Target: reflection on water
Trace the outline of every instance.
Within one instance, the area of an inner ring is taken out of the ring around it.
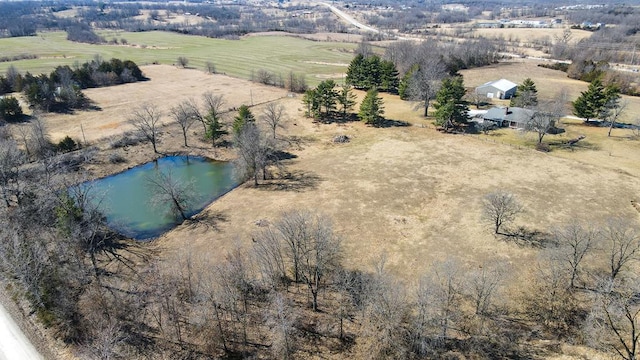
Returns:
[[[165,173],[170,171],[172,177],[183,183],[192,183],[193,196],[190,200],[187,216],[195,215],[210,203],[235,187],[237,183],[233,173],[233,167],[230,163],[212,161],[201,157],[169,156],[131,169],[115,175],[85,183],[83,186],[91,186],[94,199],[106,217],[108,225],[123,235],[140,240],[156,237],[180,223],[182,219],[169,211],[169,204],[158,204],[151,201],[155,190],[149,186],[148,178],[153,176],[158,171]]]

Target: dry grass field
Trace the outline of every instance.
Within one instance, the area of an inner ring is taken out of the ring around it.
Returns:
[[[557,144],[578,135],[588,136],[573,151],[555,145],[551,154],[532,150],[532,138],[504,128],[489,135],[467,136],[439,133],[410,103],[401,101],[395,96],[383,94],[387,119],[409,122],[410,126],[374,128],[360,123],[320,124],[303,117],[301,96],[289,96],[286,91],[223,75],[209,75],[195,69],[182,69],[169,65],[146,65],[141,69],[152,80],[113,87],[86,90],[86,95],[102,110],[45,116],[45,120],[53,140],[58,140],[67,135],[97,146],[102,150],[89,168],[92,177],[104,176],[151,160],[155,157],[148,143],[115,150],[107,148],[109,139],[131,129],[126,120],[133,108],[140,103],[153,103],[166,114],[170,107],[189,98],[198,99],[205,90],[225,95],[228,109],[251,103],[253,113],[259,116],[265,103],[276,100],[286,107],[286,126],[279,135],[292,145],[287,149],[295,157],[285,162],[289,178],[276,177],[258,186],[243,184],[216,201],[197,216],[198,221],[188,221],[153,242],[166,259],[175,259],[177,254],[192,253],[214,264],[236,246],[249,250],[252,245],[252,234],[260,229],[259,224],[274,221],[284,210],[308,209],[328,215],[333,219],[336,231],[344,238],[345,267],[367,270],[382,256],[386,256],[389,268],[410,285],[435,262],[453,258],[471,268],[498,262],[509,264],[511,277],[518,280],[541,251],[494,237],[488,225],[481,220],[481,199],[488,192],[499,189],[511,192],[524,204],[525,211],[515,223],[532,231],[550,232],[554,227],[575,219],[598,223],[612,216],[639,217],[630,200],[640,200],[640,143],[629,130],[615,129],[611,138],[606,137],[607,129],[582,126],[581,121],[564,119],[565,134],[546,137],[545,141]],[[566,78],[564,73],[538,67],[535,61],[517,60],[478,69],[462,71],[466,86],[471,88],[490,80],[505,78],[518,83],[528,77],[535,81],[541,98],[550,98],[564,87],[572,101],[588,84]],[[179,128],[165,115],[159,146],[161,153],[187,152],[224,160],[232,159],[233,153],[227,148],[214,148],[199,139],[202,131],[198,123],[190,130],[190,148],[183,147]],[[557,359],[599,358],[566,345]],[[628,97],[629,105],[623,121],[632,121],[640,108],[640,101]],[[128,158],[125,164],[111,165],[107,160],[114,151]],[[341,133],[350,137],[350,143],[336,144],[331,140]],[[515,286],[528,287],[525,280]],[[229,112],[227,122],[236,114]]]
[[[587,128],[592,145],[573,152],[558,150],[548,154],[509,144],[526,144],[509,129],[488,138],[442,134],[434,130],[409,103],[398,101],[396,96],[385,96],[387,119],[408,121],[412,126],[404,127],[372,128],[359,123],[335,124],[317,124],[303,117],[301,99],[289,97],[280,90],[218,75],[206,75],[199,71],[179,69],[168,66],[148,66],[143,68],[152,81],[110,88],[89,90],[87,94],[104,111],[48,116],[47,122],[54,137],[66,135],[81,139],[80,122],[93,143],[103,146],[98,139],[129,129],[123,122],[136,102],[152,102],[165,110],[182,99],[197,97],[206,90],[225,94],[230,107],[249,102],[253,93],[254,103],[277,100],[286,106],[288,118],[282,138],[297,138],[296,145],[288,150],[297,157],[285,163],[293,179],[275,179],[257,187],[245,184],[216,201],[199,216],[204,222],[187,222],[155,241],[168,254],[185,251],[200,254],[213,261],[237,244],[248,249],[251,245],[251,236],[260,220],[273,221],[281,212],[294,208],[310,209],[329,215],[335,222],[336,229],[344,238],[347,267],[366,269],[384,253],[395,274],[411,282],[435,262],[452,256],[471,267],[487,262],[503,261],[513,265],[514,274],[539,252],[494,238],[487,226],[480,219],[480,202],[483,195],[495,189],[504,189],[514,193],[527,208],[517,223],[532,230],[547,231],[564,222],[577,218],[597,222],[614,215],[639,216],[630,203],[640,192],[640,171],[636,157],[638,142],[628,140],[626,130],[613,130],[617,137],[611,140],[616,149],[610,157],[605,140],[606,129]],[[217,158],[229,158],[229,152],[216,150],[192,137],[194,145],[186,150],[180,144],[180,131],[169,122],[164,129],[159,147],[161,151],[189,151]],[[151,147],[145,144],[127,149],[128,167],[152,159]],[[116,167],[93,165],[94,176],[120,170]],[[330,140],[340,133],[353,139],[349,144],[335,144]],[[468,85],[483,81],[478,74],[467,71]],[[578,124],[568,128],[570,134],[581,129]],[[476,70],[487,77],[494,70]],[[256,106],[251,109],[258,116],[262,107]],[[545,70],[533,66],[528,73]],[[153,75],[163,73],[162,79]]]

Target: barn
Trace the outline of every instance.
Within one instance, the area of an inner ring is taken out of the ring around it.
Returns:
[[[509,99],[515,95],[517,88],[517,84],[505,79],[499,79],[501,80],[491,81],[486,83],[476,88],[476,93],[490,98],[505,99]]]

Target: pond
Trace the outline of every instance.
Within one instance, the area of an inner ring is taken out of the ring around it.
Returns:
[[[184,187],[189,195],[184,213],[188,217],[195,215],[216,199],[233,189],[238,183],[234,175],[232,163],[213,161],[202,157],[184,156],[168,156],[111,176],[82,184],[82,186],[91,186],[90,190],[99,208],[106,217],[108,225],[120,234],[139,240],[154,238],[171,229],[183,221],[182,216],[171,210],[171,197],[162,199],[163,191],[150,184],[152,180],[170,177],[174,183]]]

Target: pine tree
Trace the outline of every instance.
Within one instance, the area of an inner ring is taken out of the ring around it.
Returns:
[[[462,76],[455,76],[457,77],[447,78],[442,81],[441,87],[436,96],[436,102],[434,106],[436,110],[435,115],[436,119],[435,124],[444,128],[445,132],[453,128],[468,121],[468,113],[469,109],[467,104],[462,99],[465,94]]]
[[[322,115],[322,108],[324,108],[324,115],[329,116],[336,108],[336,101],[339,93],[335,90],[336,84],[333,80],[325,80],[318,85],[316,89],[317,94],[320,107],[320,115]]]
[[[378,95],[378,91],[375,89],[370,89],[367,93],[360,106],[358,116],[361,120],[367,124],[376,126],[380,124],[380,123],[383,118],[384,111],[382,99]]]
[[[233,127],[234,134],[239,134],[242,130],[245,125],[250,122],[255,122],[255,118],[247,105],[241,105],[238,111],[238,115],[234,118]]]
[[[516,95],[512,98],[510,102],[510,106],[528,108],[536,106],[538,104],[537,93],[537,89],[535,84],[532,79],[527,78],[521,83],[523,84],[518,85]]]
[[[337,100],[340,105],[340,112],[342,113],[343,119],[347,119],[347,114],[352,110],[356,103],[356,96],[351,90],[350,86],[344,86],[337,99]]]
[[[365,73],[364,73],[366,58],[361,54],[357,54],[351,62],[348,68],[346,77],[345,82],[350,85],[356,88],[362,88],[365,81]]]
[[[305,94],[303,98],[303,102],[306,108],[305,115],[312,118],[317,119],[320,117],[320,100],[316,89],[310,89],[305,92]]]
[[[389,61],[382,61],[380,64],[381,67],[380,90],[394,93],[398,91],[399,81],[399,74],[393,62]]]
[[[607,102],[603,84],[599,79],[595,79],[589,86],[587,91],[581,93],[581,95],[572,103],[574,110],[574,115],[585,119],[585,122],[589,122],[590,120],[600,115]]]
[[[205,136],[207,139],[211,139],[213,147],[216,145],[216,140],[228,133],[223,128],[223,124],[221,123],[218,115],[213,111],[205,116],[206,130]]]

